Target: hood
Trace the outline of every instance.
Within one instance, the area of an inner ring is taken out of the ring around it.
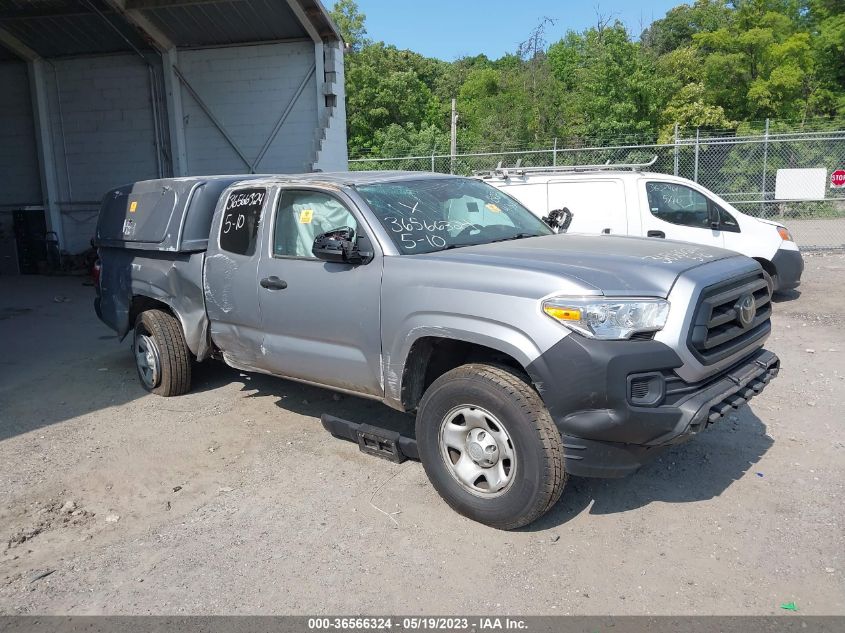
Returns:
[[[503,269],[520,270],[567,278],[585,289],[593,289],[593,293],[611,296],[641,296],[666,297],[681,273],[706,263],[739,256],[737,253],[723,249],[670,240],[616,236],[598,236],[559,234],[461,248],[414,256],[414,259],[433,259],[438,261],[490,266]]]
[[[777,227],[783,227],[786,225],[782,222],[778,222],[770,220],[763,218],[747,216],[748,217],[761,223],[762,223]]]

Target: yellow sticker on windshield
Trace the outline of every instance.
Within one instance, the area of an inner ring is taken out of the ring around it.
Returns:
[[[489,203],[485,205],[486,208],[492,212],[497,213],[501,212],[501,210],[497,205],[492,203]]]
[[[132,201],[130,204],[129,208],[129,212],[131,213],[135,213],[138,205],[137,201]]]
[[[311,224],[313,217],[313,209],[303,209],[300,213],[299,219],[299,223],[304,224]]]

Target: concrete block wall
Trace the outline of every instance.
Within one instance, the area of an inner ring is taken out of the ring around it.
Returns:
[[[309,73],[316,66],[256,171],[262,173],[308,172],[314,167],[326,170],[346,169],[346,129],[342,90],[342,52],[333,50],[324,76],[322,63],[315,65],[315,50],[323,50],[310,41],[202,49],[179,49],[175,64],[251,162],[257,157],[280,117]],[[51,168],[58,191],[51,199],[60,205],[64,235],[62,248],[72,253],[85,251],[95,230],[98,203],[105,191],[125,183],[159,176],[148,66],[135,54],[118,54],[55,59],[43,62],[43,85],[48,115],[47,132],[52,143],[54,158]],[[0,204],[43,204],[30,82],[25,62],[0,62]],[[250,167],[239,157],[184,86],[181,90],[188,174],[248,173]],[[324,107],[324,85],[330,80],[333,93],[341,92],[333,109]],[[161,110],[160,127],[168,127],[167,113]],[[154,54],[149,59],[160,71],[160,59]],[[161,165],[165,176],[171,175],[170,165]],[[336,71],[338,52],[341,60],[340,75]]]
[[[27,66],[24,62],[12,61],[0,62],[0,127],[0,208],[4,205],[42,205],[42,200],[33,115]]]
[[[233,139],[250,162],[255,160],[279,119],[314,64],[314,45],[309,41],[234,47],[178,51],[177,65],[184,76]],[[260,173],[285,173],[309,171],[314,160],[314,130],[318,123],[314,96],[317,91],[316,78],[311,76],[271,146],[255,170]],[[233,149],[184,86],[182,94],[188,168],[190,174],[248,173],[249,168]]]
[[[71,253],[87,249],[95,231],[97,205],[85,205],[80,203],[99,201],[107,190],[128,182],[158,177],[148,66],[137,55],[116,55],[59,59],[46,66],[46,76],[51,135],[55,159],[55,168],[63,219],[64,241],[63,248]]]
[[[327,118],[324,131],[318,133],[318,143],[314,168],[327,172],[336,171],[344,171],[348,169],[348,157],[345,94],[344,60],[341,43],[324,45],[325,88],[323,92],[333,95],[335,104],[327,113]]]

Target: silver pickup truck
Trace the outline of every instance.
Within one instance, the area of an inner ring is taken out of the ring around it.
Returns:
[[[451,507],[471,518],[504,530],[524,526],[545,513],[561,496],[567,475],[613,477],[629,474],[670,446],[685,441],[761,391],[778,372],[779,358],[762,348],[770,330],[771,303],[767,284],[758,262],[730,251],[684,243],[624,237],[560,235],[513,199],[482,181],[445,175],[391,172],[262,176],[220,176],[146,181],[115,189],[105,196],[96,233],[100,264],[96,311],[122,337],[130,334],[141,385],[157,395],[176,396],[190,390],[192,363],[216,357],[241,370],[261,372],[378,400],[400,411],[417,413],[414,435],[323,415],[323,424],[335,435],[357,441],[364,451],[394,459],[419,458],[432,484]]]

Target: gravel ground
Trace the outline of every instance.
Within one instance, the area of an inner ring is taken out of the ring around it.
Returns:
[[[802,248],[823,249],[835,248],[840,249],[845,248],[845,218],[811,218],[807,219],[793,218],[783,218],[784,225],[792,232],[797,244]]]
[[[845,255],[809,255],[802,293],[777,303],[769,346],[782,358],[782,375],[753,403],[626,480],[571,479],[561,501],[546,517],[521,532],[500,532],[472,522],[450,511],[429,485],[419,463],[392,464],[361,454],[355,445],[331,438],[318,423],[323,412],[354,420],[408,422],[382,405],[267,377],[246,375],[214,363],[200,367],[191,394],[170,400],[148,395],[138,385],[129,351],[92,313],[92,289],[71,278],[0,277],[0,614],[324,614],[328,613],[623,614],[777,614],[782,603],[794,601],[803,615],[845,614],[845,551],[843,534],[845,455]]]

